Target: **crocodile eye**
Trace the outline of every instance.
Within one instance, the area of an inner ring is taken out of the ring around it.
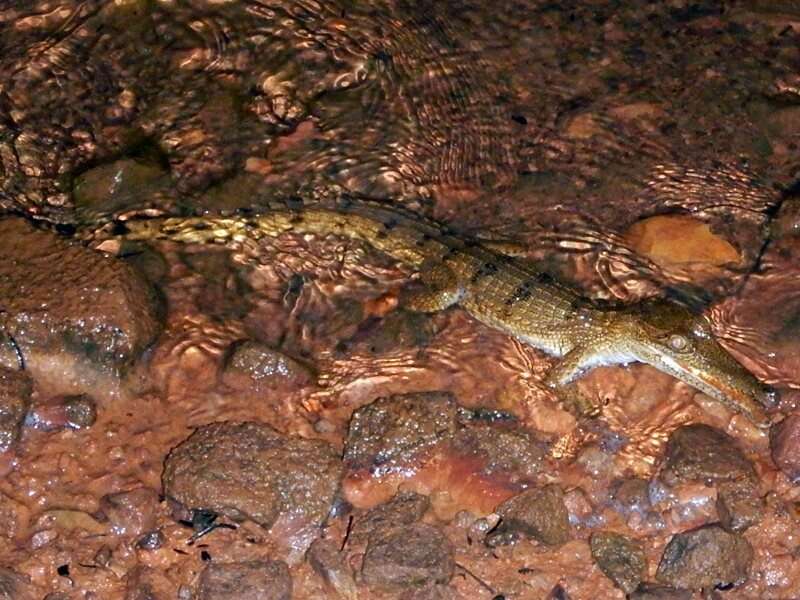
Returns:
[[[689,343],[686,337],[676,334],[674,334],[669,337],[668,341],[668,345],[674,350],[679,352],[684,351],[688,349]]]

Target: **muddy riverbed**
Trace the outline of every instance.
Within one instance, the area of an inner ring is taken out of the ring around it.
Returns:
[[[361,599],[791,599],[800,597],[800,319],[800,5],[795,1],[384,2],[103,0],[4,1],[0,7],[0,599]],[[338,235],[292,235],[230,247],[107,239],[86,233],[135,217],[256,214],[274,201],[321,200],[344,196],[382,201],[445,224],[456,235],[514,242],[538,268],[605,306],[666,296],[710,317],[716,338],[751,372],[778,391],[767,430],[666,374],[644,365],[596,368],[579,381],[580,392],[604,403],[600,418],[577,421],[542,382],[556,360],[454,308],[429,315],[408,311],[401,296],[413,273],[373,248]]]

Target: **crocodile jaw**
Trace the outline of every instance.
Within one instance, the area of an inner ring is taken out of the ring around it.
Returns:
[[[713,339],[707,339],[687,352],[680,353],[671,351],[649,339],[640,339],[629,342],[630,351],[639,361],[650,365],[670,375],[695,388],[732,409],[743,414],[758,427],[763,428],[769,427],[770,423],[763,406],[770,401],[773,392],[761,383],[731,356]]]

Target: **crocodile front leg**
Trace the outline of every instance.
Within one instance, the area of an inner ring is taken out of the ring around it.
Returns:
[[[599,416],[602,410],[602,403],[594,399],[589,398],[580,392],[574,382],[593,362],[595,358],[595,352],[585,347],[576,347],[562,357],[561,362],[552,367],[544,381],[545,385],[552,390],[559,400],[563,407],[577,417],[584,417],[593,418]]]

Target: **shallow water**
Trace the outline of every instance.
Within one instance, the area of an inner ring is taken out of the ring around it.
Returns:
[[[796,193],[800,131],[800,13],[795,3],[640,2],[219,2],[140,0],[64,1],[0,3],[0,207],[67,234],[95,227],[113,217],[256,212],[277,198],[321,199],[345,192],[396,204],[449,225],[455,233],[518,243],[537,266],[599,301],[623,304],[662,294],[707,312],[722,343],[759,378],[782,392],[773,421],[797,411],[800,229]],[[161,492],[163,460],[196,427],[220,420],[254,420],[343,449],[353,411],[387,395],[434,390],[451,391],[461,407],[505,411],[548,449],[537,472],[487,471],[486,460],[466,457],[453,442],[437,442],[424,455],[405,455],[389,473],[345,470],[341,493],[357,515],[402,489],[422,492],[433,500],[428,518],[449,535],[462,570],[448,585],[462,597],[542,598],[560,582],[572,598],[625,597],[593,564],[586,538],[596,529],[624,532],[643,541],[651,580],[670,536],[716,519],[716,488],[695,484],[662,491],[658,479],[668,438],[681,425],[701,422],[727,432],[755,464],[765,517],[745,534],[756,550],[748,581],[721,595],[726,598],[793,598],[800,587],[798,489],[771,460],[768,434],[692,389],[646,366],[596,369],[580,381],[583,393],[606,400],[602,419],[578,426],[541,383],[554,360],[456,310],[422,317],[396,308],[410,272],[373,249],[341,238],[289,235],[229,249],[163,243],[99,246],[144,273],[166,306],[164,332],[124,376],[48,348],[28,356],[36,407],[64,393],[90,390],[98,405],[98,421],[85,431],[23,431],[22,440],[3,460],[1,490],[17,527],[0,538],[4,563],[28,578],[35,593],[62,592],[68,598],[125,597],[144,585],[159,599],[193,588],[205,561],[165,502],[157,507],[157,527],[167,539],[159,550],[143,551],[131,538],[40,521],[44,510],[67,507],[95,515],[100,496],[143,485]],[[557,482],[565,489],[574,539],[557,549],[528,542],[497,550],[464,541],[474,521],[529,485]],[[320,597],[325,589],[297,549],[247,522],[238,530],[216,530],[204,548],[218,562],[269,556],[291,561],[295,598]],[[257,380],[229,373],[231,350],[244,340],[258,341],[287,358]],[[611,489],[618,479],[651,479],[653,510],[622,514],[613,508]],[[349,526],[345,516],[328,521],[325,535],[339,541]],[[98,568],[93,558],[103,544],[114,549],[112,565]],[[69,563],[70,579],[56,570]]]

